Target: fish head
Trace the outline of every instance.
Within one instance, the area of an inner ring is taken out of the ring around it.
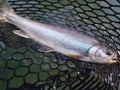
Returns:
[[[93,46],[89,51],[89,55],[92,61],[96,63],[107,63],[112,64],[113,63],[117,63],[117,55],[114,50],[113,50],[109,47],[103,46],[97,45],[99,46]]]

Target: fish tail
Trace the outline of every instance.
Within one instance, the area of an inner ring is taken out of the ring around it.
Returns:
[[[0,0],[0,22],[7,22],[7,18],[6,17],[9,12],[15,12],[13,10],[10,6],[6,0]]]

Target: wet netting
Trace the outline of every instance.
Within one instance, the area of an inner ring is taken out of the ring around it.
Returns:
[[[51,53],[45,53],[38,51],[39,45],[30,40],[21,37],[14,34],[12,31],[19,28],[7,23],[1,23],[0,26],[0,90],[120,90],[120,73],[119,69],[120,69],[119,63],[111,65],[105,64],[94,64],[92,63],[79,61],[65,56],[55,52]],[[9,0],[11,7],[20,15],[26,18],[29,18],[41,22],[55,25],[66,26],[70,28],[74,28],[76,30],[80,31],[97,39],[101,42],[105,43],[112,47],[117,53],[119,58],[120,48],[120,0]]]

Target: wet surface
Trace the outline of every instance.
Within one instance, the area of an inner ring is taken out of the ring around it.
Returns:
[[[1,23],[0,29],[1,27],[0,34],[0,89],[4,90],[12,88],[27,89],[31,90],[36,89],[49,90],[47,89],[60,90],[97,90],[114,90],[118,89],[119,83],[120,69],[119,64],[112,65],[108,65],[96,64],[85,62],[80,61],[69,58],[57,53],[43,53],[38,51],[33,41],[23,38],[13,34],[12,30],[19,29],[13,25]],[[119,41],[120,30],[119,32],[120,26],[119,21],[120,17],[119,6],[120,2],[116,1],[108,0],[104,1],[92,0],[60,0],[62,1],[56,0],[33,0],[29,1],[21,0],[20,1],[16,0],[9,0],[9,2],[13,8],[19,15],[42,22],[60,26],[65,27],[69,27],[82,32],[96,38],[100,41],[106,43],[112,47],[116,52],[120,52],[120,39]]]

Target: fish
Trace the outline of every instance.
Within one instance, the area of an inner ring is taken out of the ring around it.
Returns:
[[[30,39],[36,42],[42,46],[39,49],[39,51],[44,52],[57,52],[67,56],[74,59],[83,61],[88,62],[106,64],[110,64],[117,63],[117,55],[115,51],[108,46],[105,45],[99,41],[81,32],[74,29],[66,28],[61,27],[59,26],[43,23],[33,20],[23,17],[19,15],[10,7],[9,3],[5,0],[0,0],[0,21],[12,24],[18,27],[21,30],[14,30],[13,33],[22,37]]]

